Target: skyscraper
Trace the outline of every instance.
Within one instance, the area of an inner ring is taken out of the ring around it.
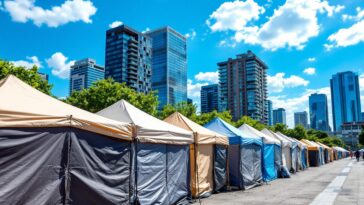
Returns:
[[[327,96],[324,94],[318,94],[316,93],[309,96],[309,102],[310,122],[310,127],[313,129],[324,131],[326,132],[330,130],[329,126],[328,111]]]
[[[152,56],[151,39],[147,36],[125,25],[121,25],[121,26],[107,30],[106,35],[105,69],[105,78],[111,77],[116,81],[121,83],[124,82],[130,87],[137,91],[146,93],[151,91],[151,86],[152,66],[151,62]]]
[[[105,69],[101,66],[97,65],[95,60],[88,58],[87,58],[75,62],[71,67],[70,76],[70,92],[69,90],[70,95],[71,95],[73,91],[79,91],[92,85],[92,83],[98,80],[104,79],[104,75]]]
[[[273,110],[273,124],[275,125],[279,123],[280,124],[285,124],[286,126],[286,113],[284,108],[280,108]]]
[[[271,100],[269,100],[267,101],[268,105],[268,124],[269,126],[273,126],[273,104]]]
[[[152,62],[153,75],[152,76],[152,89],[158,91],[159,107],[160,108],[167,104],[174,104],[187,101],[187,48],[186,37],[168,26],[145,33],[152,39],[153,44],[152,49],[153,53]]]
[[[333,118],[334,131],[340,131],[343,123],[356,122],[361,121],[361,110],[360,95],[358,75],[350,71],[340,72],[332,76],[332,78],[330,81]]]
[[[308,115],[306,111],[302,111],[304,112],[295,112],[294,114],[294,118],[295,126],[301,125],[306,129],[308,129],[309,128],[308,123]]]
[[[219,111],[218,103],[219,95],[219,85],[217,84],[211,84],[213,85],[209,85],[203,86],[201,88],[201,113],[207,113],[215,110],[218,111]]]
[[[267,86],[266,73],[267,67],[264,62],[260,59],[252,52],[250,50],[245,54],[237,55],[235,59],[229,58],[227,61],[218,63],[220,90],[220,110],[230,110],[234,120],[237,120],[245,115],[261,122],[261,123],[268,124],[268,114],[267,91]]]

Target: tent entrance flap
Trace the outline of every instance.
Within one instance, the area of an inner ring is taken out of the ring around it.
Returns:
[[[14,128],[8,129],[4,128],[0,129],[0,190],[10,190],[3,195],[0,199],[0,204],[11,204],[15,203],[24,204],[46,204],[51,203],[68,204],[72,202],[72,204],[126,204],[130,203],[130,183],[129,179],[130,173],[130,142],[118,140],[94,133],[74,128]],[[17,158],[17,160],[9,160],[9,159]]]
[[[244,189],[249,189],[261,184],[263,180],[262,171],[262,151],[261,146],[259,146],[255,144],[246,144],[244,145],[240,145],[240,150],[241,154],[240,161],[241,168],[240,168],[243,181]]]
[[[264,181],[271,181],[277,178],[277,172],[275,164],[275,153],[274,155],[275,149],[276,144],[264,144],[263,159],[263,177]]]
[[[227,181],[227,146],[223,145],[215,145],[214,156],[214,191],[217,192],[221,191],[224,189],[226,189]]]

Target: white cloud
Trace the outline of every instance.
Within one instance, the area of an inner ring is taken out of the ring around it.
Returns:
[[[364,20],[362,20],[349,27],[350,28],[345,28],[339,29],[339,30],[328,37],[328,41],[331,43],[325,44],[325,46],[326,50],[330,50],[335,47],[345,47],[355,45],[361,42],[364,42]]]
[[[218,71],[214,72],[199,72],[196,76],[195,74],[195,78],[197,81],[208,82],[214,84],[218,83],[219,79],[218,81],[218,75],[219,75]]]
[[[34,66],[38,66],[36,67],[40,68],[42,67],[41,63],[38,58],[37,56],[30,56],[32,57],[27,56],[26,59],[28,60],[22,60],[12,61],[13,64],[17,66],[21,66],[27,68],[25,69],[30,69]]]
[[[314,57],[308,58],[308,61],[311,62],[315,62],[316,60],[316,58]]]
[[[285,77],[285,73],[277,73],[273,76],[268,75],[267,77],[267,81],[269,89],[269,92],[276,93],[282,92],[285,88],[292,88],[301,86],[305,86],[306,87],[309,83],[310,82],[300,77],[295,75],[291,75],[290,77],[286,78]]]
[[[45,9],[39,6],[35,5],[36,0],[6,0],[4,3],[5,9],[10,15],[13,21],[18,22],[25,23],[29,21],[33,21],[34,25],[41,26],[44,24],[50,27],[56,27],[72,22],[82,21],[86,23],[92,23],[91,17],[96,13],[97,9],[90,0],[66,0],[62,5],[58,6],[54,6],[50,9]]]
[[[259,26],[255,25],[249,26],[249,23],[254,19],[258,19],[263,10],[256,9],[259,7],[253,0],[249,0],[250,4],[254,3],[255,7],[251,6],[248,8],[255,8],[253,12],[246,14],[248,12],[236,12],[234,8],[228,9],[221,9],[222,6],[227,3],[223,3],[209,18],[208,23],[212,31],[218,31],[231,30],[235,31],[235,35],[231,38],[238,43],[242,42],[253,45],[259,45],[268,50],[274,51],[280,48],[288,47],[290,48],[303,49],[310,38],[317,36],[319,34],[320,28],[317,16],[320,13],[325,13],[329,16],[331,16],[335,13],[341,11],[344,7],[340,5],[336,6],[331,6],[326,0],[311,0],[307,1],[297,0],[287,0],[284,4],[274,11],[274,13],[266,22]],[[215,24],[209,24],[211,18],[220,19],[216,17],[219,17],[223,20],[216,20]],[[241,1],[236,1],[234,2],[228,2],[230,5]],[[216,15],[221,13],[221,17]],[[242,17],[239,15],[246,16],[248,17]]]
[[[343,21],[352,20],[359,21],[363,19],[364,17],[364,10],[363,10],[359,7],[356,8],[357,14],[358,15],[352,16],[354,15],[343,14],[342,17]]]
[[[257,4],[254,0],[250,0],[242,1],[237,0],[232,2],[226,2],[220,5],[220,7],[210,15],[206,23],[212,31],[222,31],[231,30],[236,31],[241,30],[252,20],[259,20],[259,15],[264,13],[265,9]]]
[[[52,69],[52,74],[62,79],[68,79],[70,76],[70,68],[74,63],[76,61],[68,61],[68,57],[64,56],[61,52],[56,52],[50,58],[46,60],[47,63],[49,68]]]
[[[144,33],[151,31],[150,30],[150,28],[148,26],[146,29],[141,32]]]
[[[308,67],[310,68],[306,68],[303,72],[308,75],[314,75],[316,73],[316,69],[312,67]]]
[[[109,28],[115,28],[119,26],[123,25],[123,22],[119,21],[116,21],[112,22],[110,25],[109,23]]]
[[[194,40],[197,35],[196,31],[195,30],[191,30],[191,32],[185,34],[185,37],[188,39]]]
[[[328,87],[322,87],[324,88],[316,89],[306,89],[306,91],[296,97],[280,96],[272,96],[268,99],[272,100],[274,109],[275,108],[281,108],[279,107],[285,108],[286,112],[286,117],[287,125],[290,127],[294,127],[294,112],[305,111],[309,112],[309,107],[308,100],[310,95],[314,93],[317,93],[326,94],[328,101],[329,121],[331,125],[332,123],[331,96],[330,88]]]

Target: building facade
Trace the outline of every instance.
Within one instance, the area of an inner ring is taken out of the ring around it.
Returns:
[[[268,124],[269,126],[273,126],[273,104],[271,100],[269,100],[267,101],[268,105]]]
[[[220,111],[229,110],[231,113],[234,120],[238,120],[243,116],[248,116],[264,124],[268,124],[268,113],[267,90],[267,86],[266,71],[268,68],[265,63],[249,50],[248,53],[237,55],[235,59],[230,58],[226,61],[218,63],[220,91]]]
[[[343,123],[341,127],[341,131],[338,134],[345,143],[346,145],[350,146],[355,149],[356,147],[359,143],[359,136],[362,130],[363,125],[364,127],[364,122],[351,122],[347,123]]]
[[[294,120],[295,126],[301,125],[306,129],[310,128],[309,127],[308,122],[308,113],[305,111],[301,112],[295,112],[294,115]]]
[[[310,127],[313,129],[327,132],[330,131],[328,115],[328,108],[327,95],[323,94],[314,93],[309,96],[309,102],[310,122]]]
[[[330,81],[332,106],[334,131],[340,131],[343,124],[346,123],[357,122],[361,121],[361,108],[360,95],[358,75],[350,71],[340,72],[332,76],[332,78]]]
[[[149,37],[125,25],[121,25],[121,26],[107,30],[106,35],[105,67],[105,77],[107,78],[112,77],[116,82],[124,83],[138,92],[149,93],[152,89],[151,83],[152,69],[152,42]]]
[[[152,40],[152,50],[153,54],[152,61],[152,90],[158,91],[159,107],[160,108],[167,104],[174,104],[187,101],[187,44],[185,36],[177,32],[170,27],[166,27],[158,29],[146,33]]]
[[[80,91],[83,89],[88,88],[95,82],[99,80],[104,79],[105,71],[104,67],[97,65],[95,60],[88,58],[87,58],[75,62],[71,67],[70,76],[70,89],[69,93],[70,95],[75,91]]]
[[[49,79],[49,75],[44,73],[38,72],[38,74],[43,80],[48,81]]]
[[[206,113],[214,111],[214,110],[219,111],[219,102],[218,104],[219,98],[219,85],[217,84],[213,84],[211,85],[202,86],[201,89],[201,113]]]
[[[284,108],[279,108],[274,110],[273,111],[273,123],[274,125],[278,124],[282,124],[286,125],[286,113]]]

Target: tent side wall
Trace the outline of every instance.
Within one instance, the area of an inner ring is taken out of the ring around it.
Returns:
[[[233,144],[235,145],[229,145],[228,150],[228,158],[229,174],[228,179],[230,188],[235,189],[242,189],[244,188],[242,174],[241,176],[240,161],[240,157],[241,159],[240,152],[240,145],[239,145]]]
[[[0,204],[10,204],[14,203],[25,204],[71,203],[76,204],[121,204],[130,203],[130,170],[131,146],[130,142],[118,140],[75,128],[63,127],[59,128],[0,128],[0,190],[7,190],[0,199]]]
[[[140,143],[136,143],[136,149],[137,163],[136,167],[137,173],[136,179],[137,195],[137,201],[141,204],[175,204],[181,201],[187,200],[189,189],[188,185],[189,165],[189,145],[176,145],[162,144]]]
[[[274,156],[275,154],[274,158],[275,162],[276,175],[277,177],[280,176],[281,165],[282,166],[283,166],[282,157],[282,150],[281,146],[275,145],[274,146]]]
[[[274,144],[264,144],[263,155],[263,180],[266,181],[271,181],[277,178],[277,170],[275,164],[275,149],[276,145]]]
[[[263,180],[262,167],[262,147],[255,144],[243,144],[245,145],[240,145],[240,156],[241,154],[240,161],[240,169],[243,180],[244,189],[249,189],[254,187],[260,185]]]

